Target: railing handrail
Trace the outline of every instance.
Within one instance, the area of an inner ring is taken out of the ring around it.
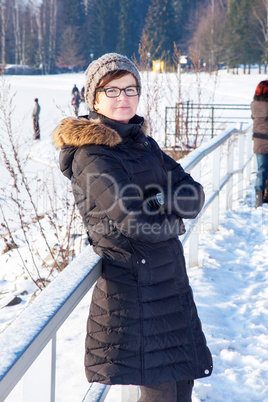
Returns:
[[[240,130],[236,129],[232,129],[230,130],[226,130],[224,131],[216,137],[213,138],[209,141],[204,143],[199,147],[190,153],[180,162],[185,171],[188,172],[192,170],[201,160],[209,154],[215,149],[222,144],[233,135],[234,135],[240,132]]]
[[[86,247],[76,259],[72,261],[44,291],[0,334],[0,348],[1,352],[0,365],[0,402],[4,400],[29,368],[45,347],[53,338],[59,328],[91,287],[100,275],[102,262],[101,258],[94,253],[91,247]],[[185,157],[181,162],[182,165],[187,172],[195,169],[202,159],[215,150],[232,136],[238,134],[245,134],[249,135],[251,131],[251,125],[244,131],[235,129],[223,132],[222,134],[203,144],[197,149]],[[218,190],[214,191],[213,197],[215,197],[228,180],[228,176],[224,183],[218,186]],[[55,397],[50,399],[53,402]],[[244,165],[250,161],[248,159]],[[245,165],[240,170],[244,170]]]

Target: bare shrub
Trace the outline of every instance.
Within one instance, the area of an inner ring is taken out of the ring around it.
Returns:
[[[50,170],[47,165],[43,171],[46,177],[39,178],[39,172],[28,174],[27,169],[29,162],[24,145],[21,140],[22,125],[14,127],[13,117],[15,112],[14,101],[15,94],[12,94],[10,86],[2,76],[0,82],[0,119],[2,140],[0,144],[0,152],[4,179],[0,185],[0,198],[2,199],[0,213],[2,217],[1,234],[6,243],[15,246],[5,251],[18,253],[23,269],[41,291],[56,273],[61,271],[75,255],[75,243],[77,224],[81,228],[81,220],[76,212],[70,190],[66,185],[56,186],[54,182],[55,172],[51,166]],[[47,180],[50,174],[51,180]]]
[[[189,60],[191,64],[186,73],[181,66],[181,50],[174,44],[173,60],[175,69],[176,86],[173,81],[169,85],[170,97],[175,100],[173,106],[167,108],[166,115],[166,137],[165,144],[168,149],[173,150],[173,154],[182,156],[186,154],[200,145],[204,139],[205,132],[208,132],[212,121],[205,110],[209,108],[208,103],[212,105],[214,102],[214,97],[217,79],[217,72],[209,76],[213,81],[214,89],[211,96],[206,105],[203,102],[204,97],[203,88],[201,84],[202,80],[203,69],[200,56],[191,49],[189,49]],[[194,95],[195,101],[193,102],[189,93],[182,90],[182,85],[183,79],[188,72],[191,72],[191,77],[195,77],[191,90]]]
[[[140,108],[142,108],[142,114],[145,118],[148,126],[148,134],[157,140],[159,139],[159,135],[164,126],[164,121],[158,117],[161,115],[161,100],[163,100],[165,96],[165,88],[162,84],[162,74],[152,71],[152,62],[155,58],[158,48],[153,52],[153,45],[152,40],[149,40],[147,34],[143,33],[139,47],[139,62],[134,55],[134,61],[141,72],[142,76],[142,91],[141,95]],[[161,56],[160,61],[163,59],[164,55]]]

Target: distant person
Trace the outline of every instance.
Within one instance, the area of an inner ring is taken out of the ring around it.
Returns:
[[[197,182],[177,163],[162,151],[154,139],[146,135],[147,125],[143,117],[136,114],[141,92],[141,77],[136,65],[124,55],[113,53],[104,55],[90,64],[86,72],[85,98],[91,110],[88,115],[78,118],[70,117],[63,120],[53,132],[54,143],[60,149],[60,167],[64,175],[70,179],[75,200],[83,219],[89,242],[93,245],[94,251],[102,257],[102,271],[94,288],[88,321],[86,341],[85,366],[88,381],[109,384],[135,384],[140,386],[141,394],[140,402],[190,402],[194,379],[209,376],[212,371],[212,361],[197,313],[186,270],[182,245],[178,237],[185,232],[183,218],[194,219],[204,204],[204,194],[202,186]]]
[[[76,92],[79,93],[79,91],[75,83],[74,86],[72,89],[72,94],[73,96]]]
[[[255,208],[259,207],[264,203],[268,203],[268,80],[264,80],[259,83],[256,88],[253,100],[251,105],[253,124],[254,153],[256,154],[257,164],[257,174],[255,184],[256,197]]]
[[[74,108],[74,112],[76,116],[78,116],[80,101],[81,103],[81,99],[78,91],[75,91],[73,96],[72,99],[72,104]]]
[[[32,113],[33,122],[34,130],[34,138],[35,140],[40,139],[40,133],[39,120],[39,116],[41,108],[38,102],[38,100],[36,97],[34,101],[35,102],[34,107]]]
[[[81,101],[84,102],[85,102],[85,87],[83,86],[80,93]]]

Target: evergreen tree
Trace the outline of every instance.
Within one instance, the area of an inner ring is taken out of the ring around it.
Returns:
[[[86,13],[84,30],[83,34],[85,38],[86,43],[85,48],[85,56],[87,63],[91,62],[94,57],[94,45],[96,38],[94,37],[93,24],[94,13],[93,13],[96,0],[87,0],[85,8],[85,13]]]
[[[260,0],[256,0],[252,7],[252,21],[253,27],[252,31],[254,38],[256,41],[256,46],[260,51],[259,58],[258,62],[264,62],[266,66],[268,63],[268,5],[268,1]]]
[[[62,6],[61,10],[60,17],[63,22],[65,26],[69,26],[81,28],[83,27],[85,20],[85,10],[84,1],[82,0],[61,0]]]
[[[151,5],[148,10],[144,31],[144,35],[147,35],[149,40],[152,41],[152,55],[154,58],[161,57],[165,54],[172,54],[173,50],[174,41],[176,40],[176,32],[177,34],[174,18],[174,11],[173,6],[171,1],[167,0],[153,0]]]
[[[137,25],[138,43],[137,50],[142,37],[142,33],[145,25],[145,22],[149,7],[151,5],[152,1],[153,0],[136,0],[135,5],[136,3],[136,11],[137,9],[135,16],[137,16]]]
[[[117,52],[131,57],[133,53],[137,52],[139,40],[138,24],[137,13],[137,9],[135,5],[135,0],[119,0],[119,14],[118,19],[119,23],[118,32],[118,40],[116,48]]]
[[[142,37],[144,46],[146,63],[148,64],[148,52],[155,58],[164,56],[172,61],[174,41],[181,52],[186,52],[190,39],[194,36],[195,47],[199,50],[201,57],[208,59],[211,53],[216,62],[218,56],[222,60],[221,53],[223,48],[225,59],[232,65],[254,63],[261,60],[268,62],[268,0],[214,0],[215,8],[215,18],[213,35],[211,35],[211,19],[199,11],[212,4],[212,0],[44,0],[27,2],[20,0],[0,0],[1,11],[0,26],[0,54],[2,63],[26,63],[33,66],[42,66],[42,71],[48,73],[53,72],[56,60],[62,64],[73,64],[77,59],[77,64],[85,68],[92,59],[100,56],[104,53],[116,51],[131,57],[135,54],[138,58],[139,47]],[[216,4],[226,11],[226,18],[216,15]],[[220,28],[225,18],[225,23],[222,36]],[[72,60],[67,61],[68,51]]]
[[[253,0],[232,0],[229,5],[229,13],[228,11],[224,32],[225,30],[224,42],[226,50],[226,58],[229,64],[233,66],[241,63],[245,65],[254,62],[258,56],[258,50],[254,41],[252,31],[252,20],[251,15]]]
[[[138,49],[147,12],[151,0],[100,0],[88,0],[87,15],[86,34],[88,43],[89,55],[93,53],[95,58],[101,55],[105,52],[116,51],[132,58],[133,53],[138,54]]]
[[[178,47],[184,51],[186,51],[188,46],[188,42],[193,36],[201,14],[203,15],[202,11],[207,5],[207,0],[173,0],[174,15],[174,19],[176,28],[176,36],[175,40]]]
[[[95,58],[96,58],[107,52],[115,52],[117,47],[118,40],[119,22],[119,0],[99,0],[95,2],[92,12],[92,33],[91,48]]]

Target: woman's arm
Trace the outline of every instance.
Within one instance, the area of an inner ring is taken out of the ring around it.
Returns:
[[[88,202],[88,207],[84,208],[90,210],[90,219],[107,217],[111,220],[113,225],[125,236],[150,242],[156,242],[168,239],[183,234],[185,230],[181,219],[173,213],[169,215],[158,210],[150,210],[147,204],[144,200],[142,190],[131,182],[127,173],[124,168],[117,159],[106,155],[87,155],[86,158],[81,158],[86,165],[74,168],[76,185],[85,196],[84,202]]]
[[[166,154],[163,151],[163,157],[168,173],[168,180],[167,185],[163,188],[164,202],[164,210],[169,213],[174,213],[183,218],[187,218],[192,219],[196,217],[204,205],[205,197],[202,185],[194,180],[189,174],[185,172],[181,166]]]

